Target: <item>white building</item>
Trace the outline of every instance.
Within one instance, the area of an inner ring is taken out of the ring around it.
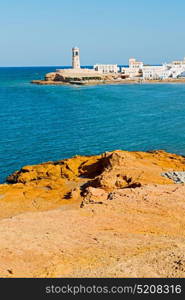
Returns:
[[[75,47],[76,48],[72,48],[72,65],[73,69],[80,69],[80,52],[79,48]]]
[[[143,69],[142,68],[144,64],[143,63],[143,62],[138,61],[134,58],[130,58],[129,61],[129,68]]]
[[[141,69],[137,68],[135,68],[123,67],[122,69],[121,67],[121,72],[124,76],[125,74],[125,77],[133,78],[141,76]]]
[[[98,64],[94,65],[94,70],[104,74],[113,73],[117,73],[119,72],[119,68],[118,65],[114,64],[109,65],[107,64],[108,65],[104,64]]]
[[[173,62],[168,64],[164,64],[161,66],[143,66],[142,71],[143,75],[143,79],[151,79],[155,80],[160,79],[174,78],[178,78],[180,75],[181,77],[184,72],[185,74],[185,59],[181,61],[173,61]]]
[[[134,58],[130,58],[129,61],[129,67],[122,67],[121,69],[121,73],[130,78],[140,77],[142,72],[141,71],[143,67],[143,62],[138,61]]]
[[[184,60],[180,61],[174,61],[171,63],[167,64],[167,65],[171,72],[171,77],[174,78],[178,78],[180,75],[181,77],[184,72],[185,74],[185,57]]]
[[[171,72],[167,65],[164,65],[160,66],[143,66],[142,71],[142,76],[144,80],[160,80],[169,78],[171,76]]]

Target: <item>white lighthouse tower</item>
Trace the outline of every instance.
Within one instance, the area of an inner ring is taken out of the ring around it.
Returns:
[[[72,65],[73,69],[80,69],[80,52],[79,48],[75,47],[73,48],[72,49]]]

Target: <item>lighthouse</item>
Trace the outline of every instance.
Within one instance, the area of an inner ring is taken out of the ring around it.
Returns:
[[[80,52],[79,48],[75,47],[73,48],[72,49],[72,65],[73,69],[80,69]]]

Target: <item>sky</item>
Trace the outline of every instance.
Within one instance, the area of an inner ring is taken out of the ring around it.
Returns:
[[[87,0],[34,0],[30,1],[22,0],[0,0],[0,66],[64,66],[71,65],[71,47],[78,46],[81,52],[81,65],[92,65],[98,63],[123,64],[127,64],[129,58],[134,57],[147,63],[152,64],[157,64],[170,61],[176,59],[182,59],[185,55],[185,20],[184,16],[185,8],[185,1],[181,0],[103,0],[95,0],[91,1]]]

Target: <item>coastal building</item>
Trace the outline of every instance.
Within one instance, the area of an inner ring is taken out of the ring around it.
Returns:
[[[119,72],[119,68],[117,64],[97,64],[95,65],[94,66],[94,70],[101,73],[106,74],[111,73],[115,73],[115,74]]]
[[[167,66],[170,70],[171,72],[171,76],[172,78],[176,78],[184,76],[185,70],[185,58],[181,61],[174,61],[171,63],[167,64]]]
[[[124,67],[120,69],[122,70],[121,71],[122,75],[123,75],[127,78],[132,78],[132,79],[137,77],[141,77],[141,69],[137,68],[134,68]]]
[[[127,67],[123,67],[121,68],[121,72],[125,77],[132,78],[132,79],[136,77],[141,77],[142,73],[141,71],[143,67],[143,62],[139,61],[138,61],[134,58],[130,58],[129,61],[129,66]]]
[[[146,80],[157,80],[176,79],[180,77],[185,77],[185,58],[182,60],[177,60],[167,64],[157,65],[146,65],[141,61],[139,61],[134,58],[130,58],[128,67],[122,67],[121,71],[117,64],[98,64],[94,65],[93,69],[85,68],[81,68],[80,63],[80,50],[78,47],[72,48],[72,68],[68,69],[58,69],[54,72],[49,73],[45,75],[45,80],[46,84],[54,82],[59,82],[74,84],[95,84],[109,82],[122,82],[122,80],[127,79],[135,80],[140,82]],[[36,83],[36,81],[33,82]]]
[[[180,65],[181,67],[183,65],[184,67],[185,63],[185,56],[184,58],[181,62],[180,60],[178,61],[172,61],[172,64],[178,66]]]
[[[73,49],[72,47],[72,65],[73,69],[80,69],[80,49],[78,47],[74,47]]]
[[[142,68],[144,64],[143,63],[143,62],[138,61],[134,58],[130,58],[129,61],[129,68],[143,69]]]

